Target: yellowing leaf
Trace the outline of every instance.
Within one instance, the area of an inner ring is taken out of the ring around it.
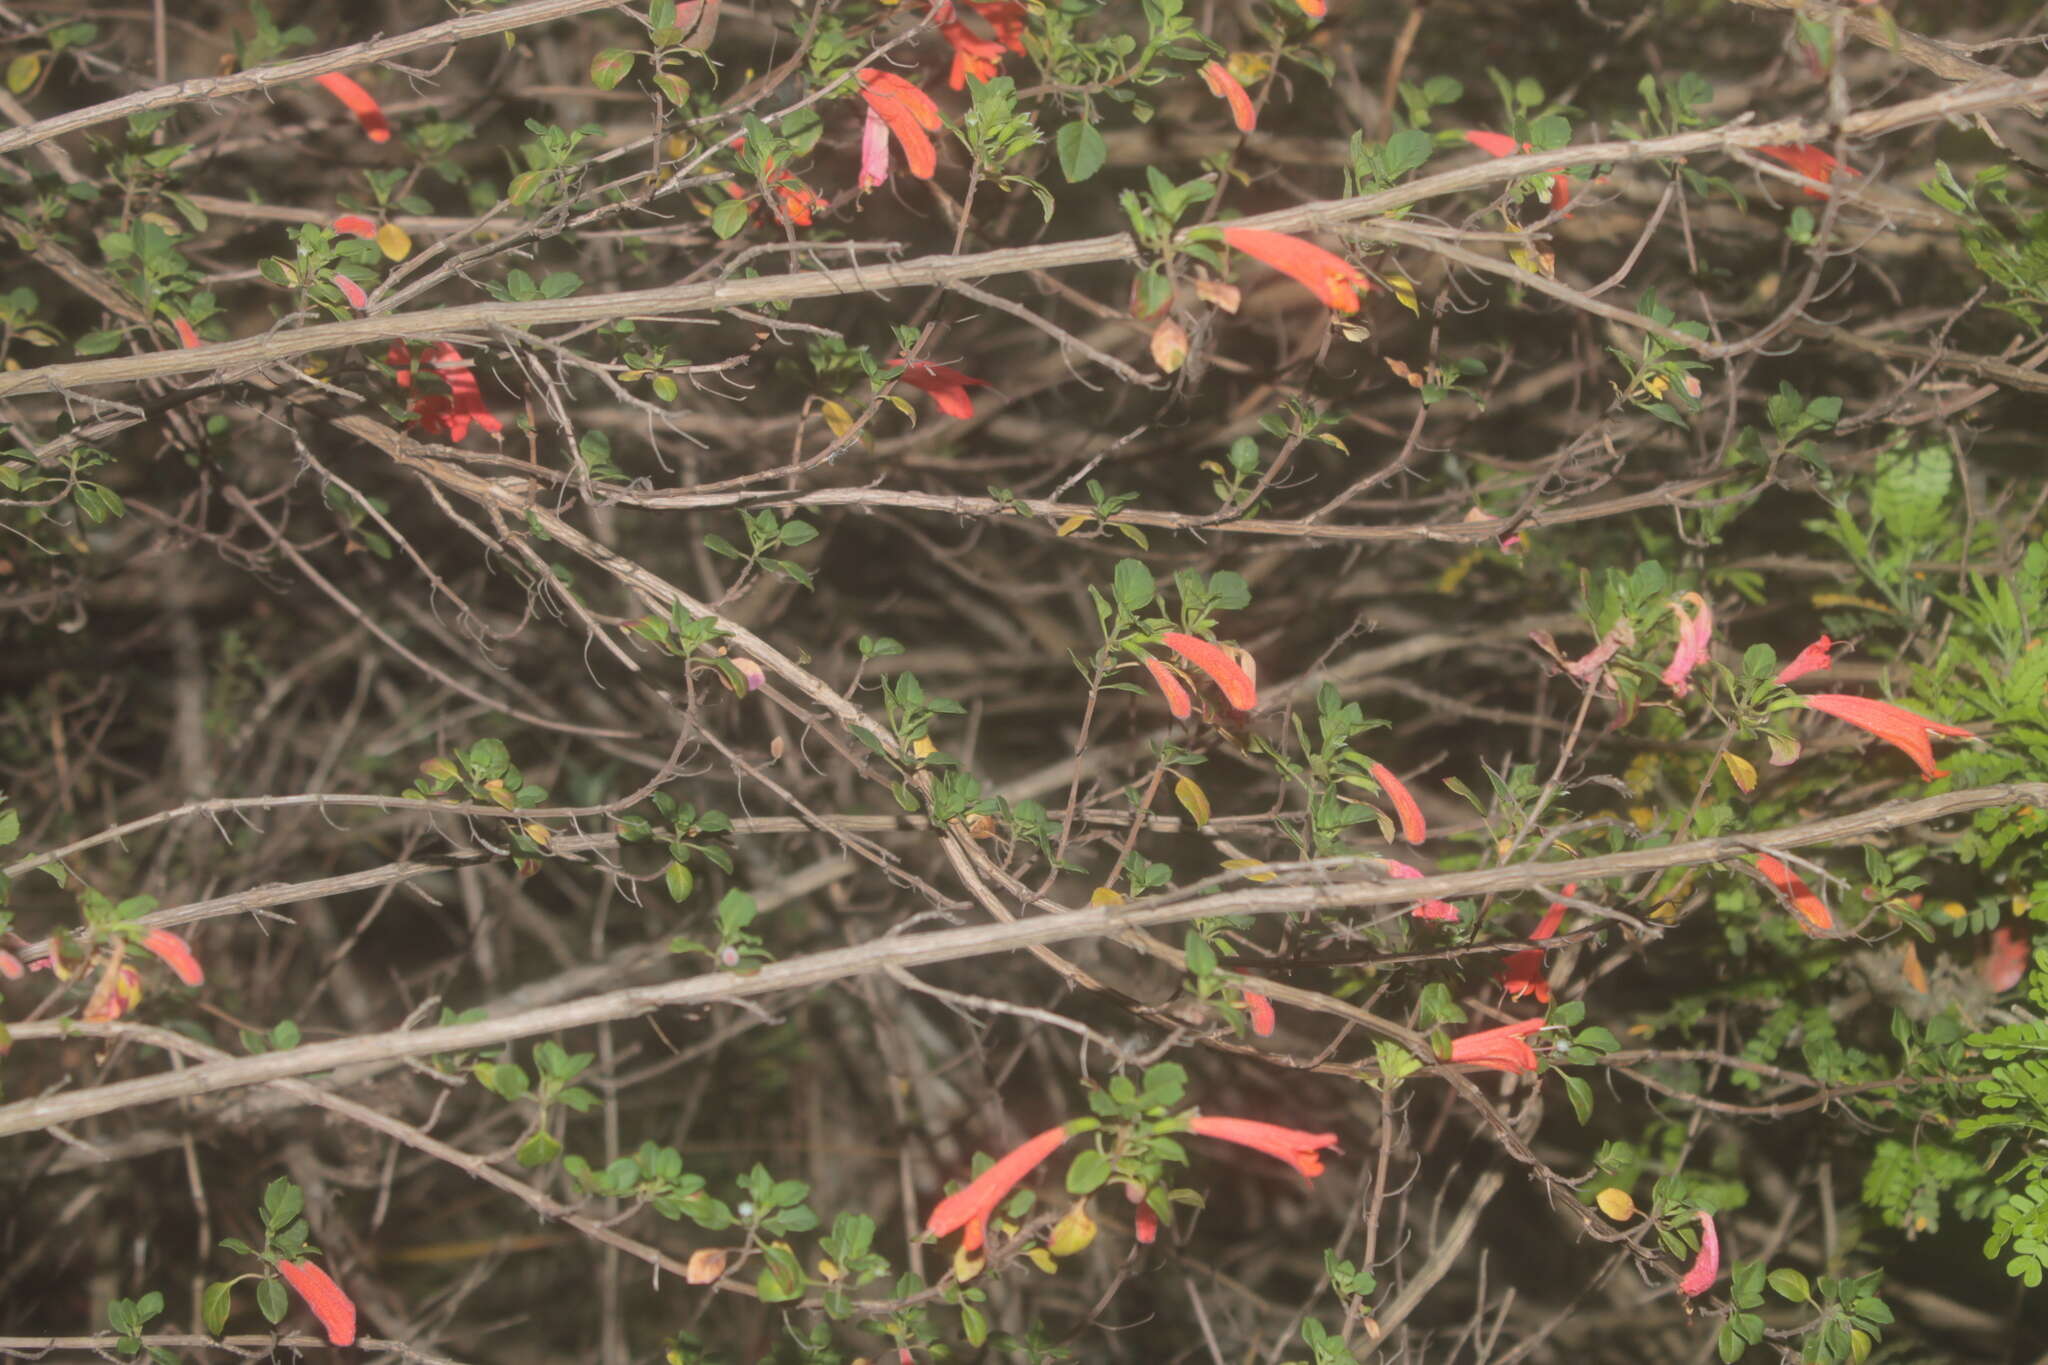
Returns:
[[[1203,788],[1192,777],[1182,776],[1175,783],[1174,791],[1176,798],[1198,826],[1209,824],[1211,816],[1211,805]]]
[[[1150,337],[1150,353],[1155,363],[1163,373],[1171,374],[1179,370],[1185,362],[1189,349],[1189,338],[1184,328],[1169,316],[1160,322]]]
[[[1412,281],[1407,277],[1396,274],[1390,274],[1384,277],[1389,288],[1399,302],[1413,314],[1419,317],[1420,313],[1416,290]]]
[[[927,736],[916,739],[910,746],[914,755],[920,758],[928,757],[936,751],[936,744]]]
[[[1635,1215],[1636,1207],[1628,1191],[1619,1187],[1608,1187],[1596,1194],[1596,1203],[1603,1213],[1613,1221],[1624,1222]]]
[[[1650,917],[1653,921],[1664,923],[1675,923],[1678,918],[1678,908],[1675,902],[1667,901],[1658,906],[1651,912]]]
[[[845,407],[836,401],[826,400],[821,404],[821,410],[835,439],[843,439],[853,427],[855,420]]]
[[[1444,570],[1437,583],[1437,590],[1444,594],[1454,594],[1470,571],[1484,560],[1485,552],[1481,549],[1473,548]]]
[[[1910,940],[1905,943],[1902,958],[1902,970],[1908,984],[1915,992],[1923,995],[1928,993],[1929,987],[1927,974],[1918,957],[1916,945]]]
[[[42,53],[29,53],[15,57],[7,66],[5,78],[7,89],[14,94],[21,94],[34,85],[42,70]]]
[[[393,262],[405,260],[412,252],[412,241],[408,233],[396,223],[388,222],[380,227],[375,236],[375,242],[384,256]]]
[[[1270,74],[1274,64],[1272,58],[1264,53],[1252,51],[1235,51],[1229,55],[1226,65],[1229,72],[1240,84],[1250,85]]]
[[[1238,311],[1241,300],[1241,291],[1237,286],[1208,278],[1202,278],[1195,281],[1194,287],[1197,297],[1218,307],[1227,313],[1234,314]]]
[[[1856,607],[1888,615],[1895,614],[1891,607],[1881,602],[1846,594],[1827,592],[1816,592],[1810,598],[1812,606],[1821,609],[1836,607]]]
[[[1968,914],[1967,908],[1961,903],[1957,901],[1945,902],[1941,907],[1941,912],[1948,918],[1958,920],[1966,918]]]
[[[1110,907],[1124,904],[1126,899],[1120,892],[1108,887],[1098,887],[1090,896],[1090,906],[1094,908]]]
[[[1054,1257],[1067,1257],[1087,1248],[1097,1237],[1098,1225],[1089,1214],[1084,1203],[1076,1203],[1056,1224],[1048,1241],[1048,1248]]]
[[[1075,514],[1063,521],[1057,529],[1056,533],[1057,537],[1065,537],[1080,529],[1087,523],[1088,517],[1084,514]]]
[[[1256,870],[1265,868],[1264,863],[1257,860],[1242,858],[1233,858],[1222,861],[1221,867],[1228,870],[1243,870],[1247,872],[1247,879],[1256,882],[1270,882],[1276,879],[1274,873]]]
[[[964,1246],[956,1248],[953,1260],[953,1268],[956,1279],[962,1283],[972,1280],[985,1268],[986,1258],[977,1252],[967,1250]]]
[[[1053,1274],[1058,1271],[1058,1263],[1049,1251],[1042,1246],[1033,1246],[1026,1251],[1027,1258],[1044,1273]]]
[[[1723,763],[1732,779],[1744,794],[1750,794],[1755,790],[1757,783],[1757,771],[1749,761],[1731,752],[1724,751],[1722,755]]]

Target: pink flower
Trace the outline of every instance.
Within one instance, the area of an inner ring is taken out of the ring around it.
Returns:
[[[1416,904],[1409,912],[1413,918],[1436,921],[1457,922],[1460,916],[1456,906],[1441,900],[1432,900]],[[1382,858],[1381,862],[1390,874],[1397,879],[1423,879],[1425,874],[1413,866],[1397,860]]]
[[[205,982],[204,971],[184,939],[171,931],[159,929],[150,932],[142,939],[142,946],[168,965],[184,984],[197,987]]]
[[[1670,608],[1679,621],[1677,646],[1672,660],[1661,676],[1661,681],[1679,697],[1684,698],[1690,691],[1689,675],[1706,658],[1713,627],[1713,616],[1710,604],[1697,592],[1687,592],[1680,601],[1670,603]],[[1683,604],[1690,604],[1696,613],[1689,619],[1683,609]]]
[[[1256,129],[1256,111],[1248,94],[1240,82],[1220,63],[1212,60],[1202,68],[1202,76],[1212,94],[1225,100],[1232,114],[1233,120],[1240,132],[1249,133]]]
[[[1786,684],[1799,677],[1811,672],[1827,670],[1831,665],[1830,652],[1838,644],[1824,633],[1814,642],[1805,647],[1793,660],[1780,670],[1775,679],[1779,684]]]
[[[1423,813],[1407,788],[1383,764],[1373,763],[1369,770],[1371,776],[1387,795],[1398,813],[1404,840],[1412,844],[1419,844],[1427,838],[1427,826]]]
[[[1553,997],[1545,969],[1545,955],[1542,949],[1532,948],[1518,951],[1509,956],[1498,976],[1508,997],[1517,998],[1532,995],[1540,1002],[1548,1004]],[[1563,900],[1550,905],[1530,937],[1540,940],[1550,938],[1561,929],[1568,907]],[[1577,883],[1564,886],[1564,894],[1570,896],[1576,892]]]
[[[1980,976],[1994,993],[2002,994],[2018,985],[2027,975],[2031,959],[2031,946],[2026,936],[2009,925],[2003,925],[1993,932],[1991,946],[1977,964]]]
[[[1335,1149],[1338,1139],[1334,1133],[1312,1133],[1250,1119],[1196,1115],[1189,1120],[1189,1130],[1196,1135],[1232,1142],[1259,1151],[1289,1164],[1306,1177],[1315,1178],[1325,1169],[1318,1153],[1324,1149]]]
[[[1253,1033],[1257,1036],[1266,1037],[1273,1035],[1276,1024],[1275,1012],[1269,997],[1246,988],[1242,993],[1244,1006],[1249,1016]]]
[[[1712,1215],[1703,1210],[1698,1213],[1700,1228],[1700,1248],[1696,1260],[1679,1283],[1679,1293],[1693,1298],[1709,1289],[1718,1277],[1720,1251],[1717,1231]]]
[[[906,367],[900,378],[905,382],[931,395],[942,413],[960,419],[972,418],[974,412],[972,400],[967,392],[968,388],[986,386],[986,381],[971,377],[949,366],[923,361],[904,361],[899,358],[898,362]]]
[[[1450,1061],[1511,1073],[1533,1073],[1539,1065],[1534,1051],[1524,1040],[1526,1036],[1542,1028],[1544,1022],[1539,1018],[1532,1018],[1464,1035],[1452,1040]]]
[[[1235,710],[1248,713],[1257,706],[1256,689],[1250,678],[1220,645],[1180,632],[1169,631],[1161,635],[1160,642],[1214,682],[1228,704]]]
[[[863,132],[861,166],[857,185],[863,191],[887,183],[890,173],[890,145],[888,125],[874,109],[870,108],[867,112]]]
[[[1013,1188],[1070,1137],[1067,1127],[1063,1125],[1043,1131],[998,1160],[968,1185],[941,1201],[928,1218],[926,1231],[939,1238],[965,1226],[961,1250],[972,1253],[984,1244],[988,1217],[1007,1197]]]
[[[1809,694],[1803,698],[1804,705],[1857,727],[1895,746],[1912,758],[1920,768],[1924,779],[1931,781],[1948,775],[1946,771],[1935,768],[1931,746],[1930,732],[1950,737],[1975,738],[1971,731],[1927,718],[1890,703],[1843,694]]]
[[[1809,934],[1831,931],[1835,926],[1835,919],[1830,908],[1798,875],[1790,870],[1782,861],[1768,855],[1757,855],[1756,867],[1780,894],[1785,896]]]
[[[356,1337],[356,1308],[352,1301],[322,1268],[310,1261],[280,1260],[276,1263],[279,1273],[289,1286],[301,1296],[323,1325],[332,1344],[345,1347],[353,1344]]]

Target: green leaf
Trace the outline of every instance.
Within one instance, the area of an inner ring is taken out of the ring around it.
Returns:
[[[1811,1301],[1811,1287],[1807,1277],[1801,1272],[1792,1268],[1780,1268],[1769,1273],[1768,1282],[1771,1288],[1788,1302],[1801,1303]]]
[[[1582,1126],[1590,1122],[1594,1109],[1594,1100],[1592,1088],[1583,1078],[1565,1073],[1562,1077],[1568,1098]]]
[[[672,901],[679,903],[687,899],[694,888],[694,876],[687,865],[678,861],[670,861],[664,873],[666,889]]]
[[[611,91],[633,70],[636,55],[631,49],[609,48],[598,53],[591,63],[590,75],[593,82],[600,90]]]
[[[1119,604],[1128,612],[1135,613],[1151,603],[1156,594],[1156,586],[1153,574],[1141,561],[1126,558],[1118,560],[1114,572],[1114,593]]]
[[[745,227],[751,212],[751,205],[747,199],[733,199],[719,205],[713,212],[710,221],[715,235],[722,240],[731,238]]]
[[[117,348],[121,344],[125,333],[119,330],[90,332],[80,337],[75,346],[76,354],[83,356],[95,356],[105,354]]]
[[[205,1331],[210,1335],[219,1336],[223,1331],[232,1311],[232,1284],[228,1282],[214,1282],[207,1285],[202,1296],[202,1318]]]
[[[516,1158],[521,1165],[530,1168],[546,1165],[556,1159],[562,1153],[562,1143],[551,1134],[543,1130],[535,1132],[520,1145],[516,1153]]]
[[[280,1323],[288,1310],[288,1300],[285,1288],[280,1279],[266,1278],[257,1285],[257,1304],[265,1319],[273,1325]]]
[[[14,94],[21,94],[34,85],[42,71],[43,53],[35,52],[16,56],[7,66],[5,77],[7,89]]]
[[[1091,1148],[1076,1155],[1067,1172],[1066,1185],[1068,1192],[1077,1195],[1085,1195],[1099,1188],[1107,1181],[1113,1170],[1111,1160],[1100,1151]]]
[[[1073,121],[1062,127],[1056,135],[1055,146],[1063,174],[1069,183],[1079,183],[1090,178],[1107,162],[1107,147],[1102,135],[1091,122]]]

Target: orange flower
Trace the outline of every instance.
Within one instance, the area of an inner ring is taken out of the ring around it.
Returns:
[[[1678,619],[1678,640],[1673,659],[1661,676],[1661,681],[1681,699],[1690,692],[1690,674],[1706,659],[1714,623],[1711,605],[1697,592],[1688,592],[1679,600],[1669,604],[1670,609]],[[1697,613],[1688,619],[1683,608],[1689,603]]]
[[[380,105],[363,87],[350,77],[336,73],[326,73],[315,78],[316,83],[329,92],[354,114],[367,137],[373,142],[382,143],[390,140],[392,132]]]
[[[1830,182],[1837,170],[1853,175],[1861,174],[1845,163],[1840,162],[1831,154],[1811,144],[1761,146],[1756,149],[1760,154],[1781,162],[1808,179],[1826,184]],[[1803,186],[1803,193],[1811,197],[1827,198],[1827,191]]]
[[[1146,658],[1143,662],[1163,696],[1173,717],[1179,720],[1186,720],[1192,715],[1192,700],[1187,690],[1176,676],[1171,668],[1156,659]]]
[[[1274,1009],[1269,997],[1246,988],[1242,993],[1244,1006],[1250,1018],[1252,1030],[1256,1036],[1265,1037],[1271,1036],[1275,1030],[1276,1020]]]
[[[998,1160],[968,1185],[941,1201],[928,1218],[926,1231],[941,1238],[964,1226],[962,1251],[973,1252],[984,1244],[988,1217],[1007,1197],[1013,1188],[1069,1138],[1068,1128],[1064,1125],[1043,1131]]]
[[[1228,245],[1299,281],[1330,309],[1344,313],[1356,312],[1360,306],[1359,296],[1372,288],[1370,280],[1355,266],[1318,246],[1287,234],[1249,228],[1227,228],[1222,235]]]
[[[1468,130],[1462,134],[1467,142],[1494,157],[1501,158],[1514,155],[1521,151],[1530,150],[1528,144],[1520,143],[1508,135],[1484,130]]]
[[[332,1344],[345,1347],[353,1344],[356,1337],[356,1308],[352,1301],[326,1272],[313,1262],[280,1259],[276,1264],[279,1272],[289,1286],[301,1296],[323,1325]]]
[[[2009,925],[2002,925],[1992,934],[1992,945],[1978,964],[1979,975],[1995,993],[2002,994],[2018,985],[2027,975],[2031,958],[2031,948],[2026,936]]]
[[[1420,844],[1428,837],[1425,817],[1409,791],[1383,764],[1373,763],[1369,770],[1373,780],[1379,784],[1394,806],[1399,816],[1403,839],[1412,844]]]
[[[181,981],[188,986],[198,986],[204,983],[205,977],[203,969],[183,938],[167,930],[160,929],[149,932],[142,940],[142,946],[169,966]]]
[[[857,73],[864,86],[862,93],[870,108],[885,122],[904,152],[907,165],[913,175],[922,179],[932,179],[936,165],[936,150],[927,132],[940,128],[940,117],[937,107],[928,95],[903,77],[865,67]]]
[[[948,366],[924,361],[905,361],[900,358],[895,362],[907,366],[900,379],[932,396],[941,413],[965,420],[975,415],[972,400],[967,392],[967,388],[986,386],[986,381],[968,376]]]
[[[934,0],[933,9],[940,33],[954,49],[954,59],[948,82],[949,89],[962,90],[969,76],[985,83],[1000,73],[1002,53],[1007,50],[1023,56],[1026,52],[1022,39],[1026,13],[1022,5],[1013,0],[966,0],[970,8],[994,29],[994,39],[982,38],[960,20],[952,0]]]
[[[334,220],[333,229],[337,232],[366,239],[374,239],[378,226],[371,220],[361,215],[347,214],[338,217]]]
[[[1315,18],[1325,17],[1326,12],[1327,0],[1295,0],[1296,4],[1305,14]]]
[[[1511,999],[1531,995],[1540,1002],[1548,1004],[1552,998],[1552,991],[1547,979],[1544,949],[1530,948],[1511,954],[1498,975],[1505,991]],[[1550,905],[1530,937],[1539,940],[1550,938],[1560,930],[1567,912],[1566,902],[1558,901]],[[1577,883],[1564,886],[1564,894],[1568,896],[1576,893]]]
[[[191,323],[183,318],[173,318],[173,326],[183,347],[187,349],[198,349],[202,343]]]
[[[1756,859],[1757,868],[1771,885],[1787,898],[1792,908],[1802,921],[1809,934],[1830,931],[1835,928],[1835,919],[1830,908],[1802,879],[1781,861],[1768,855],[1758,855]]]
[[[1543,1028],[1543,1020],[1532,1018],[1464,1035],[1452,1040],[1450,1061],[1511,1073],[1533,1073],[1539,1065],[1534,1051],[1524,1040],[1527,1035]]]
[[[1975,738],[1970,730],[1929,719],[1890,703],[1843,694],[1809,694],[1802,699],[1806,706],[1855,726],[1899,748],[1918,764],[1926,781],[1948,776],[1946,770],[1935,769],[1929,732],[1957,738]]]
[[[1696,1259],[1679,1284],[1679,1292],[1688,1297],[1695,1297],[1710,1288],[1718,1276],[1720,1257],[1718,1235],[1712,1215],[1703,1210],[1698,1213],[1700,1228],[1700,1248]]]
[[[1814,642],[1805,647],[1793,660],[1780,670],[1775,679],[1779,684],[1787,684],[1798,677],[1814,671],[1823,671],[1831,666],[1830,651],[1838,644],[1824,633]]]
[[[1438,921],[1457,922],[1460,917],[1458,909],[1450,903],[1440,900],[1430,900],[1413,906],[1409,912],[1413,918]],[[1421,879],[1426,875],[1413,866],[1395,859],[1380,859],[1392,877],[1399,879]]]
[[[1325,1169],[1318,1153],[1323,1149],[1335,1149],[1338,1139],[1334,1133],[1313,1133],[1249,1119],[1195,1115],[1189,1120],[1189,1130],[1196,1135],[1232,1142],[1259,1151],[1289,1164],[1306,1177],[1315,1178]]]
[[[1242,668],[1218,645],[1181,632],[1166,632],[1160,637],[1161,643],[1214,682],[1228,704],[1237,711],[1247,713],[1255,709],[1257,702],[1255,686]]]
[[[1220,63],[1212,60],[1202,68],[1202,76],[1212,94],[1226,101],[1231,111],[1236,127],[1243,133],[1253,132],[1256,127],[1256,111],[1248,94],[1240,82]]]
[[[0,948],[0,978],[15,980],[22,979],[25,974],[25,968],[17,956]]]

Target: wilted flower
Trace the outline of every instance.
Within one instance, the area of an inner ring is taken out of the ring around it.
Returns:
[[[961,419],[972,418],[974,410],[968,388],[986,386],[986,381],[971,377],[949,366],[923,361],[905,361],[900,359],[896,363],[906,365],[900,380],[932,396],[941,413]]]
[[[363,87],[350,77],[336,73],[327,73],[314,78],[316,83],[340,101],[354,115],[365,134],[371,141],[381,143],[391,140],[392,132],[380,105]]]
[[[1442,900],[1429,900],[1415,905],[1409,912],[1413,918],[1438,921],[1455,922],[1461,918],[1456,906]],[[1413,866],[1395,859],[1380,859],[1389,874],[1398,879],[1423,879],[1425,874]]]
[[[1698,592],[1687,592],[1681,600],[1670,603],[1670,609],[1678,619],[1678,640],[1673,659],[1661,676],[1661,681],[1679,697],[1684,698],[1690,691],[1690,674],[1706,658],[1714,625],[1711,606]],[[1689,619],[1684,610],[1686,604],[1695,611]]]
[[[904,151],[907,167],[916,178],[931,179],[936,169],[936,150],[928,134],[941,126],[939,111],[928,95],[903,77],[871,68],[864,68],[857,73],[864,86],[862,93],[871,110],[879,115]]]
[[[200,986],[205,980],[204,971],[184,939],[169,930],[158,929],[150,932],[142,939],[142,946],[169,966],[181,981],[188,986]]]
[[[874,108],[870,108],[867,112],[864,124],[860,173],[857,184],[862,191],[876,187],[887,182],[890,174],[889,127]]]
[[[1256,127],[1256,111],[1248,94],[1242,85],[1222,63],[1212,60],[1203,67],[1201,74],[1211,93],[1227,102],[1236,126],[1243,133],[1253,132]]]
[[[972,1253],[984,1244],[988,1217],[1007,1197],[1013,1188],[1071,1136],[1065,1124],[1042,1132],[1005,1155],[960,1190],[942,1200],[927,1219],[927,1232],[942,1237],[965,1226],[961,1250]]]
[[[1373,763],[1368,770],[1374,781],[1379,784],[1394,806],[1399,817],[1403,839],[1412,844],[1421,844],[1427,837],[1426,820],[1420,808],[1406,787],[1383,764]]]
[[[1780,860],[1768,855],[1757,855],[1756,862],[1758,870],[1785,897],[1810,933],[1832,931],[1835,926],[1835,919],[1831,910],[1807,884]]]
[[[1929,732],[1957,738],[1975,738],[1970,730],[1930,719],[1890,703],[1843,694],[1809,694],[1802,699],[1805,705],[1862,729],[1900,749],[1917,763],[1925,779],[1931,781],[1948,775],[1946,770],[1935,769]]]
[[[1449,1060],[1454,1063],[1462,1063],[1510,1073],[1534,1073],[1538,1064],[1537,1056],[1524,1038],[1543,1027],[1542,1018],[1532,1018],[1464,1035],[1452,1040]]]
[[[1318,246],[1287,234],[1250,228],[1226,228],[1223,234],[1226,244],[1297,280],[1330,309],[1347,314],[1360,309],[1360,295],[1371,290],[1371,282],[1356,266]]]
[[[353,1344],[356,1336],[356,1307],[326,1271],[313,1262],[280,1259],[276,1264],[280,1274],[291,1288],[299,1294],[323,1325],[332,1344],[345,1347]]]
[[[1688,1297],[1695,1297],[1710,1288],[1718,1276],[1720,1252],[1717,1230],[1712,1215],[1703,1210],[1698,1213],[1700,1228],[1700,1248],[1696,1259],[1679,1284],[1679,1292]]]
[[[91,1022],[113,1022],[127,1014],[142,997],[142,984],[140,974],[133,966],[124,963],[102,974],[80,1017]]]
[[[1827,670],[1831,665],[1831,650],[1838,644],[1824,633],[1815,641],[1807,646],[1790,662],[1777,673],[1775,680],[1782,685],[1810,672]]]
[[[1228,704],[1237,711],[1247,713],[1257,706],[1256,687],[1244,670],[1220,645],[1184,633],[1170,631],[1161,635],[1160,642],[1213,681]]]
[[[1541,948],[1521,949],[1508,957],[1498,976],[1505,991],[1512,999],[1532,995],[1540,1002],[1547,1004],[1553,997],[1545,968],[1545,954]],[[1560,930],[1567,912],[1567,904],[1562,900],[1551,903],[1531,935],[1533,939],[1541,940],[1552,937]],[[1564,895],[1569,896],[1577,891],[1577,883],[1564,886]]]
[[[1338,1139],[1334,1133],[1313,1133],[1250,1119],[1196,1115],[1189,1120],[1189,1130],[1196,1135],[1232,1142],[1259,1151],[1289,1164],[1306,1177],[1313,1178],[1321,1174],[1324,1168],[1319,1152],[1324,1149],[1335,1149]]]

